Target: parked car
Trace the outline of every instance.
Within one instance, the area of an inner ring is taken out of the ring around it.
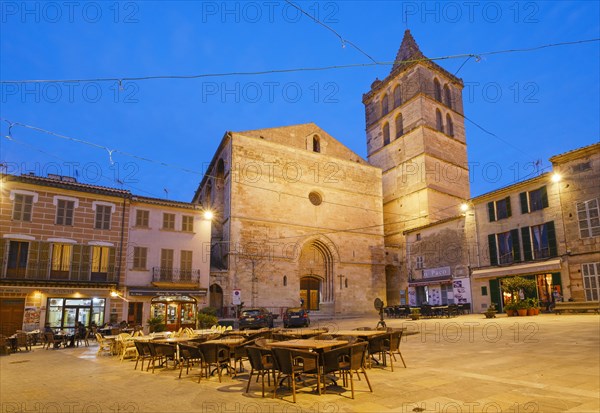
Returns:
[[[264,308],[249,308],[242,311],[239,318],[239,329],[241,330],[245,329],[260,328],[272,328],[274,318],[273,314]]]
[[[283,324],[285,328],[292,327],[308,327],[310,324],[309,312],[305,309],[298,307],[293,308],[287,308],[283,315]]]

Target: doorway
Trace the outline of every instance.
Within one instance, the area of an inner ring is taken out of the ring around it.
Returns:
[[[311,276],[307,276],[300,279],[300,297],[304,304],[303,305],[304,309],[319,311],[320,297],[321,285],[321,281],[319,278]]]
[[[209,303],[210,307],[217,309],[217,315],[223,316],[223,291],[221,287],[217,284],[212,284],[209,288],[209,294],[210,298]]]
[[[25,299],[2,298],[4,299],[0,299],[0,334],[7,336],[14,334],[18,330],[22,329],[24,313]]]

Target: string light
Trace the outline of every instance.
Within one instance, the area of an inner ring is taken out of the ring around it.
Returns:
[[[19,83],[68,83],[91,82],[116,82],[175,79],[184,80],[212,77],[253,76],[260,75],[290,73],[313,71],[321,71],[380,66],[391,66],[395,63],[405,64],[414,63],[455,59],[463,59],[469,57],[473,57],[477,61],[482,60],[482,56],[512,53],[521,53],[539,50],[547,48],[596,42],[600,41],[600,38],[593,38],[574,41],[548,44],[533,47],[517,49],[511,49],[474,53],[467,53],[430,58],[411,59],[395,62],[379,62],[339,65],[297,68],[279,69],[259,71],[238,72],[211,73],[191,75],[164,75],[129,77],[112,77],[80,79],[38,79],[16,80],[0,80],[0,84]],[[348,44],[355,47],[353,43],[347,40],[343,40]]]

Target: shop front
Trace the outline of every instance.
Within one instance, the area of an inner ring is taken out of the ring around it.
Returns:
[[[502,291],[502,286],[503,280],[511,277],[518,276],[528,279],[534,280],[536,285],[535,292],[520,292],[520,298],[538,298],[541,309],[549,312],[557,300],[565,300],[569,297],[564,297],[565,290],[562,283],[561,270],[561,263],[560,259],[541,262],[509,266],[510,267],[492,268],[473,271],[474,282],[481,290],[481,296],[477,298],[479,302],[489,304],[494,303],[499,311],[503,311],[505,305],[511,301],[511,296],[509,293]]]
[[[101,325],[106,322],[107,312],[110,304],[110,289],[88,288],[59,288],[42,286],[34,287],[4,287],[0,288],[0,298],[2,302],[3,309],[10,310],[10,325],[3,326],[6,333],[13,333],[17,330],[31,331],[43,329],[46,323],[56,330],[74,331],[77,322],[82,322],[86,327],[92,324]],[[116,303],[113,303],[114,308],[116,312]]]
[[[177,331],[181,328],[196,328],[197,300],[193,297],[181,295],[183,296],[160,296],[152,298],[150,308],[151,318],[160,318],[165,321],[166,331]]]
[[[207,305],[207,289],[181,290],[172,289],[144,288],[136,288],[132,287],[127,291],[128,309],[128,314],[126,314],[126,319],[136,324],[140,324],[144,327],[148,327],[153,323],[157,323],[159,318],[167,331],[176,331],[182,328],[196,328],[196,315],[199,308]]]

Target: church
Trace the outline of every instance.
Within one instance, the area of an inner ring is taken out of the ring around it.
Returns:
[[[363,159],[314,123],[236,132],[226,131],[192,200],[213,212],[209,289],[210,305],[217,308],[222,315],[231,315],[234,294],[247,307],[265,307],[278,314],[283,308],[303,305],[314,313],[329,316],[373,311],[373,300],[380,298],[389,305],[407,303],[408,271],[406,260],[406,231],[461,214],[458,206],[470,197],[462,98],[463,81],[424,56],[408,29],[403,39],[390,74],[383,80],[376,79],[362,99],[365,107],[367,159]]]

